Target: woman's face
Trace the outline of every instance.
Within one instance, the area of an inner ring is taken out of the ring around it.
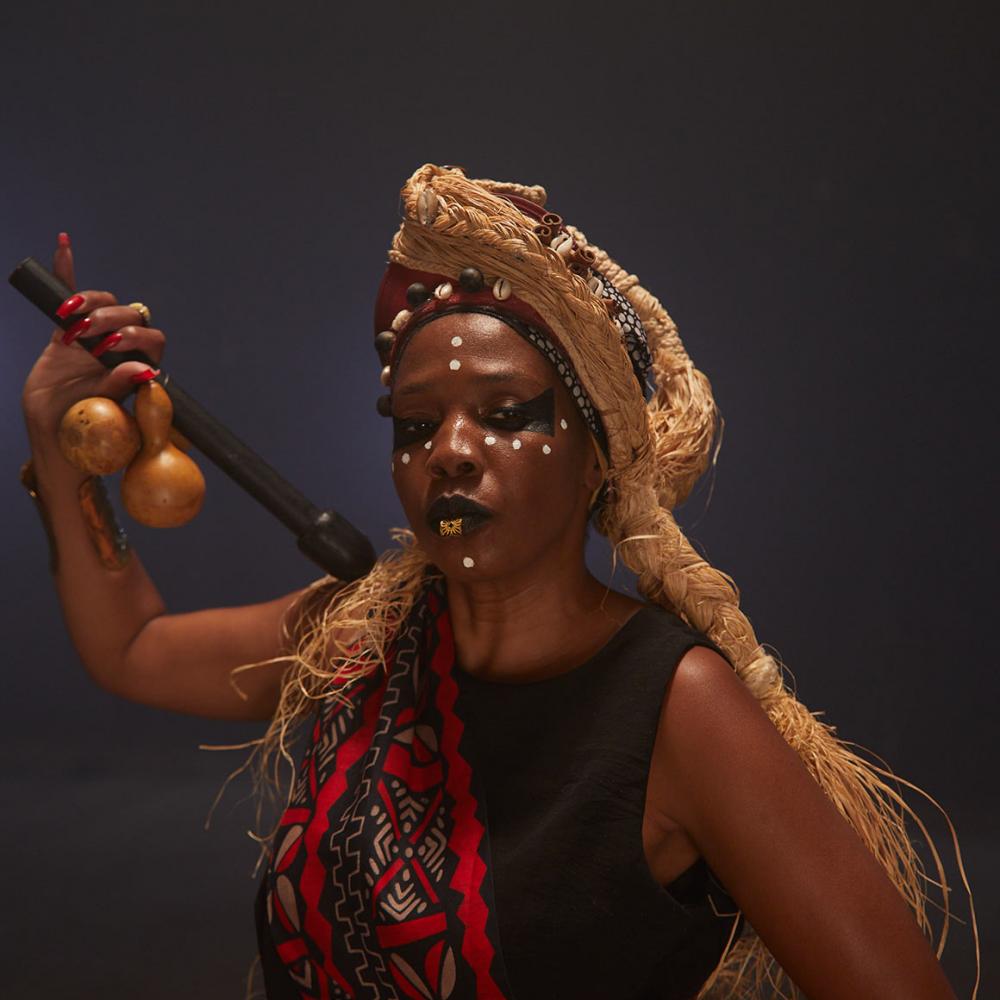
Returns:
[[[409,523],[428,556],[447,576],[472,581],[493,580],[534,572],[561,561],[581,559],[588,504],[601,479],[590,435],[561,379],[539,351],[498,318],[476,313],[450,313],[428,323],[411,337],[395,373],[392,395],[394,483]]]

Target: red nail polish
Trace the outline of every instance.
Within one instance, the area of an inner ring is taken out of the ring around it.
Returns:
[[[58,246],[63,247],[71,247],[70,235],[66,232],[60,232],[57,238]]]
[[[56,311],[56,315],[63,320],[77,310],[84,303],[84,296],[80,294],[75,294],[62,303]]]
[[[130,378],[131,383],[145,383],[150,381],[156,377],[159,373],[159,370],[146,369],[146,371],[134,374]]]
[[[91,352],[92,356],[96,358],[100,357],[101,355],[115,346],[123,339],[123,335],[119,332],[115,332],[108,335],[98,343]]]
[[[68,345],[89,328],[92,322],[92,318],[88,316],[82,318],[76,322],[69,328],[65,332],[62,339],[62,343]]]

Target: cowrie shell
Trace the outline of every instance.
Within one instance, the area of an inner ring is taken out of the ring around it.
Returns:
[[[568,253],[572,245],[572,239],[567,233],[560,233],[554,238],[550,244],[550,248],[562,253]]]
[[[429,225],[437,215],[439,204],[437,196],[433,190],[429,188],[424,188],[418,197],[417,202],[417,213],[418,221],[424,225]]]
[[[435,297],[440,300],[444,300],[450,298],[453,292],[453,287],[448,281],[437,286],[434,291]]]
[[[596,294],[600,294],[602,292],[603,288],[601,281],[597,276],[592,276],[588,282],[589,289]]]
[[[505,300],[511,296],[511,283],[506,279],[502,278],[498,278],[494,284],[492,289],[494,298],[498,300]]]
[[[409,320],[412,314],[409,310],[403,309],[398,312],[393,320],[391,325],[393,330],[398,332]]]

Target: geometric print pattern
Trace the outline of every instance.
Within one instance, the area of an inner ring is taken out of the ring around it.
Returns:
[[[577,404],[584,419],[591,431],[607,451],[606,435],[598,413],[581,381],[563,353],[546,335],[532,325],[519,323],[515,328],[546,357],[556,370]],[[513,325],[510,319],[506,319],[509,325]]]
[[[632,304],[625,295],[620,292],[609,279],[595,269],[591,272],[600,282],[600,290],[596,293],[604,298],[612,298],[617,306],[614,322],[619,331],[623,345],[628,353],[635,374],[647,398],[654,388],[650,382],[652,363],[652,359],[648,344],[648,338],[640,317]]]
[[[351,704],[329,698],[321,703],[297,777],[292,799],[281,820],[263,884],[269,955],[263,955],[268,995],[323,1000],[460,1000],[476,997],[504,1000],[511,996],[498,944],[482,804],[476,796],[471,766],[460,748],[465,724],[454,709],[458,694],[451,629],[441,581],[431,581],[391,645],[385,667],[358,681],[346,692]]]

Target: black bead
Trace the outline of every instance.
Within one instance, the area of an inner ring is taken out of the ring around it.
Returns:
[[[395,334],[391,331],[381,331],[375,338],[375,348],[383,359],[391,350],[395,342]]]
[[[416,308],[428,300],[431,294],[425,285],[419,282],[410,285],[406,292],[406,297],[408,305],[412,308]]]
[[[484,285],[484,281],[482,273],[477,269],[473,267],[468,267],[463,269],[459,276],[459,282],[463,289],[469,292],[476,292],[481,291]]]
[[[376,407],[379,414],[384,417],[388,417],[391,416],[391,395],[382,395],[377,398]]]

